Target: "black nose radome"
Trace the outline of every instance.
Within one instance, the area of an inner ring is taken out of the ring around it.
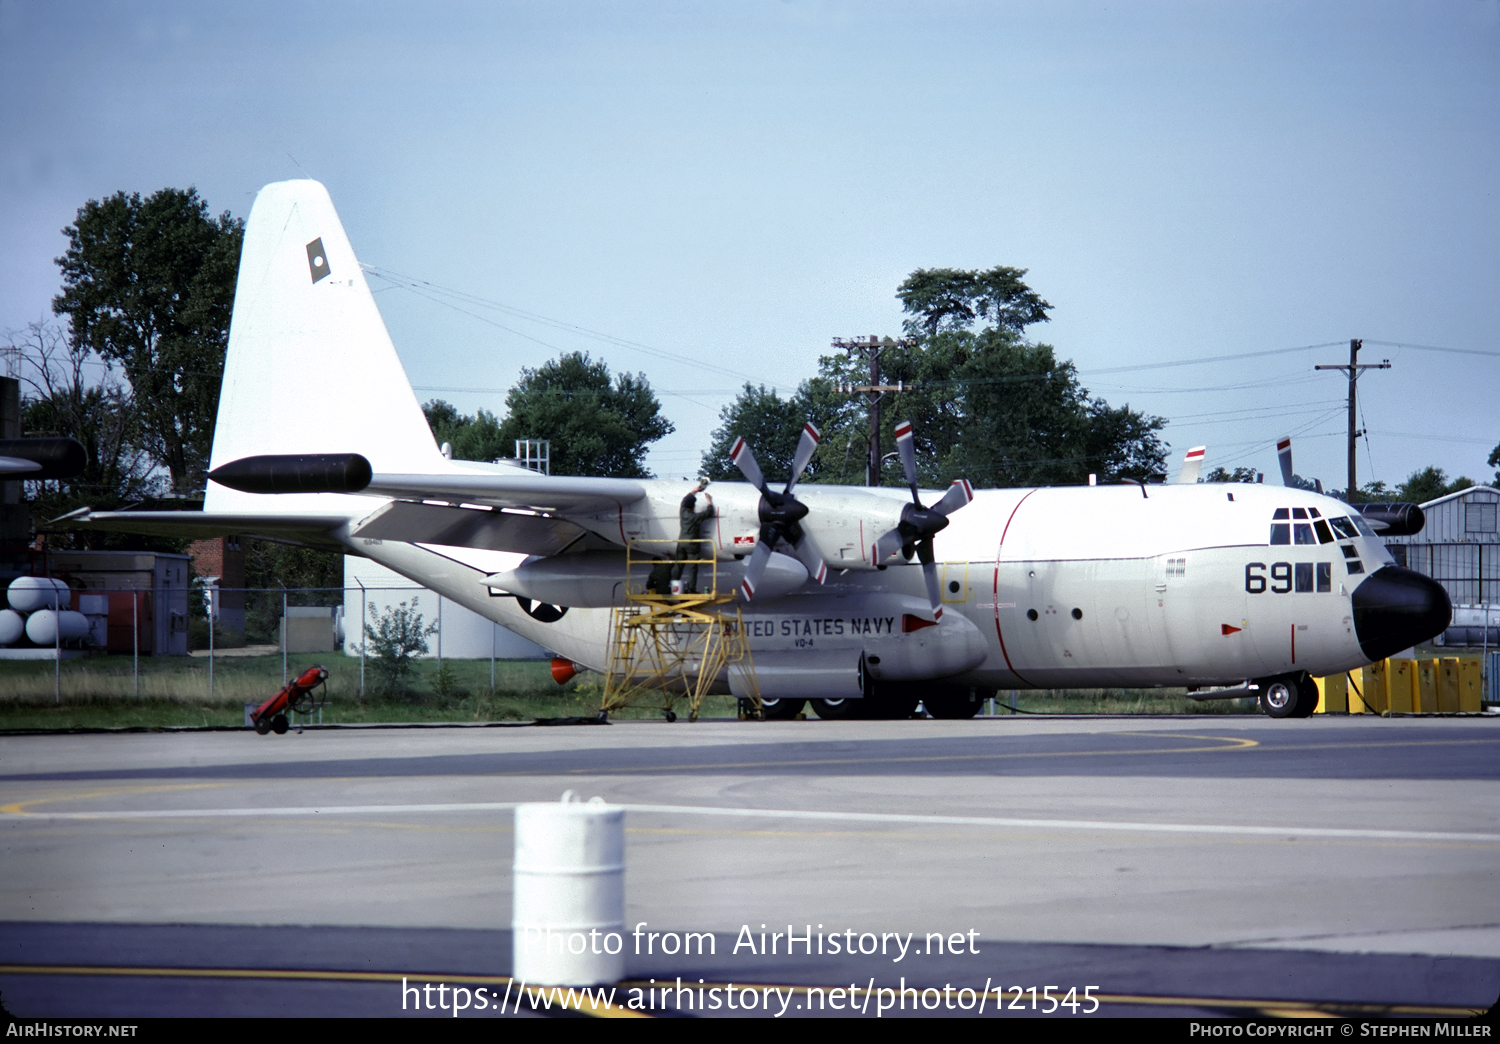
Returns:
[[[1414,571],[1394,566],[1388,566],[1373,573],[1352,592],[1354,627],[1362,652],[1372,662],[1430,639],[1445,630],[1451,620],[1451,605],[1445,589],[1433,579]]]

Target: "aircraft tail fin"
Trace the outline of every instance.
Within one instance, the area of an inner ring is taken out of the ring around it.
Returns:
[[[266,185],[257,196],[246,225],[210,469],[244,457],[267,454],[360,453],[369,460],[375,472],[421,473],[446,470],[442,459],[326,188],[314,180],[293,180]],[[204,505],[209,510],[253,509],[280,513],[301,511],[303,494],[271,498],[237,492],[210,481]]]
[[[1290,436],[1286,436],[1277,441],[1277,449],[1280,467],[1284,486],[1291,487],[1293,483],[1293,474],[1291,440]]]
[[[1189,449],[1185,455],[1182,467],[1175,481],[1180,484],[1194,484],[1199,481],[1206,450],[1205,445]]]

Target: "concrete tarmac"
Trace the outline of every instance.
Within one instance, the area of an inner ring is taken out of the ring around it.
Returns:
[[[1488,1008],[1500,993],[1500,720],[1488,718],[1272,720],[1231,715],[1193,718],[1006,718],[956,722],[622,723],[607,727],[492,729],[328,729],[261,738],[248,732],[0,737],[0,815],[5,855],[0,911],[0,997],[14,1014],[400,1013],[400,989],[388,976],[465,974],[502,982],[509,969],[511,805],[575,792],[627,805],[627,926],[665,934],[714,933],[714,954],[627,953],[627,974],[647,979],[833,987],[918,985],[932,988],[1093,987],[1106,1013],[1258,1012],[1306,1004],[1335,1012]],[[761,927],[884,944],[885,953],[759,953]],[[361,968],[386,979],[350,980]],[[909,940],[898,961],[894,934]]]

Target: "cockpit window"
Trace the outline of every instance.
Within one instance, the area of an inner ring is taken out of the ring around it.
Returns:
[[[1289,523],[1283,522],[1278,523],[1273,522],[1271,526],[1270,544],[1275,545],[1283,545],[1290,544],[1290,527]]]
[[[1292,508],[1292,519],[1305,519],[1308,517],[1306,509],[1302,508]]]
[[[1334,541],[1334,537],[1329,529],[1327,522],[1321,519],[1312,522],[1320,543],[1329,543]]]
[[[1273,516],[1273,520],[1287,520],[1289,517],[1289,511],[1285,508],[1275,509]]]
[[[1311,545],[1317,543],[1311,524],[1304,523],[1293,523],[1295,545]]]
[[[1309,508],[1308,510],[1310,518],[1316,519],[1321,517],[1319,510],[1315,508]]]
[[[1369,537],[1377,537],[1376,532],[1361,515],[1352,516],[1352,520],[1358,531],[1363,535]]]
[[[1359,534],[1354,524],[1350,519],[1343,517],[1335,517],[1328,519],[1331,525],[1341,538],[1356,538]]]

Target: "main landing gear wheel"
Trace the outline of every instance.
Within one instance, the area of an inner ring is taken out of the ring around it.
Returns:
[[[817,716],[824,720],[855,720],[865,717],[864,700],[859,698],[827,699],[814,698],[810,702]]]
[[[794,720],[798,714],[802,712],[806,704],[806,700],[801,698],[780,698],[770,699],[762,698],[763,720]]]
[[[263,736],[269,734],[272,728],[271,720],[263,717],[258,717],[254,719],[253,725],[254,729],[258,734]]]
[[[270,726],[271,730],[280,735],[285,734],[289,728],[289,723],[287,717],[283,714],[277,714],[271,719]]]
[[[1319,697],[1317,686],[1310,676],[1303,674],[1298,682],[1299,698],[1296,710],[1292,716],[1299,718],[1306,718],[1311,716],[1315,713]]]
[[[954,720],[971,719],[977,714],[983,704],[976,691],[966,687],[947,686],[930,688],[923,696],[923,702],[929,714],[935,719]]]
[[[1268,716],[1274,718],[1306,718],[1315,711],[1318,698],[1316,684],[1305,674],[1279,676],[1261,682],[1260,708]]]

